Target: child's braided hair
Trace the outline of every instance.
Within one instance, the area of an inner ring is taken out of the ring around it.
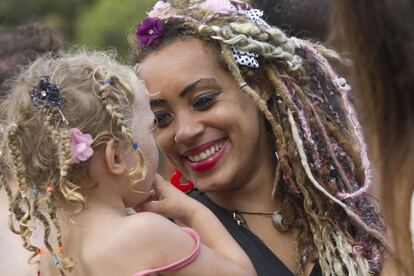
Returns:
[[[69,218],[87,208],[86,191],[96,185],[87,176],[87,168],[88,162],[74,163],[71,151],[71,126],[94,137],[91,146],[94,151],[112,139],[121,144],[125,143],[130,148],[136,162],[129,174],[130,183],[135,184],[146,177],[146,168],[143,152],[139,149],[134,148],[134,139],[131,131],[133,120],[136,86],[140,85],[144,94],[145,88],[137,79],[132,70],[113,61],[113,57],[104,53],[88,53],[81,51],[75,54],[67,54],[57,58],[47,55],[40,58],[22,70],[18,76],[9,83],[10,87],[7,96],[1,104],[3,133],[1,147],[1,165],[2,169],[0,187],[4,187],[9,198],[10,224],[11,230],[22,237],[24,247],[33,253],[31,259],[46,251],[50,253],[54,263],[62,275],[74,267],[75,259],[67,256],[63,244],[61,225],[62,219],[59,215],[58,209],[67,204],[78,207],[75,212],[69,211]],[[51,107],[39,108],[33,104],[30,93],[44,77],[59,90],[62,105],[58,108]],[[31,244],[30,237],[33,231],[29,225],[34,222],[44,226],[44,249]],[[18,191],[14,194],[9,186],[14,180],[18,183]]]

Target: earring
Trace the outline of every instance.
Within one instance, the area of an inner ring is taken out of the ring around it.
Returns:
[[[182,192],[186,192],[195,188],[194,187],[193,182],[189,181],[186,183],[180,183],[180,180],[182,176],[182,173],[178,170],[176,169],[171,176],[170,181],[170,183],[178,189],[182,191]]]
[[[178,143],[177,140],[176,134],[174,137],[174,142],[177,143]]]

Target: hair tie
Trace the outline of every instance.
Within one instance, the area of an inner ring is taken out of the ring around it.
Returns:
[[[248,86],[249,85],[245,82],[241,82],[243,83],[240,83],[240,90],[242,90]]]
[[[113,82],[112,78],[107,78],[103,80],[103,83],[107,85],[112,85],[113,83]]]

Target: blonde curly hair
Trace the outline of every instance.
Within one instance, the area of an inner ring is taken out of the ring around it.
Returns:
[[[129,145],[135,160],[135,164],[129,173],[130,183],[134,184],[145,178],[146,170],[143,152],[139,149],[133,150],[134,140],[131,130],[134,111],[135,94],[138,88],[145,93],[145,89],[131,69],[116,62],[112,53],[90,52],[80,50],[73,54],[66,54],[57,58],[47,55],[41,57],[25,68],[9,83],[7,95],[1,104],[1,115],[4,132],[2,136],[1,158],[3,170],[1,176],[2,182],[0,186],[4,186],[9,199],[10,223],[11,231],[22,236],[24,247],[33,253],[31,260],[42,251],[30,243],[31,230],[27,223],[34,219],[41,222],[45,226],[44,245],[53,257],[55,263],[63,275],[65,270],[70,271],[74,265],[73,259],[64,254],[61,231],[57,214],[57,209],[62,201],[78,206],[77,213],[86,208],[85,192],[88,187],[81,186],[87,178],[86,169],[89,163],[72,164],[70,128],[77,128],[82,132],[90,134],[93,138],[92,148],[96,150],[111,139]],[[60,108],[36,108],[28,92],[38,85],[42,76],[50,76],[50,82],[58,86],[62,104]],[[9,186],[11,176],[18,182],[18,192],[14,195]],[[55,230],[57,242],[50,241],[50,233]],[[12,220],[17,220],[17,226]]]

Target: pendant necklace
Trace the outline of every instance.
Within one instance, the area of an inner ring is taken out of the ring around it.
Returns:
[[[250,230],[244,217],[243,216],[244,214],[248,215],[252,215],[263,216],[271,218],[274,228],[281,232],[285,232],[289,229],[288,228],[284,223],[283,221],[283,217],[279,210],[272,213],[254,212],[250,212],[244,211],[237,209],[232,209],[234,210],[230,210],[234,219],[238,225],[246,228]]]

